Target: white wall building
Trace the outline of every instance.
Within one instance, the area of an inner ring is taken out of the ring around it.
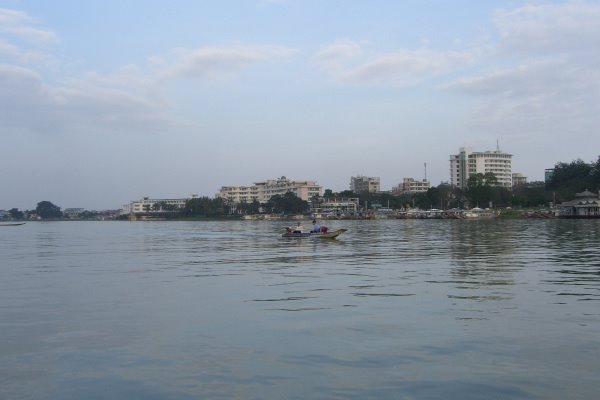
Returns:
[[[355,177],[351,177],[350,190],[355,193],[365,192],[378,193],[380,192],[380,177],[375,177],[357,176]]]
[[[426,179],[419,181],[412,178],[403,178],[403,182],[397,186],[392,188],[392,194],[398,195],[408,193],[420,193],[427,192],[431,186],[430,182]]]
[[[188,200],[198,196],[191,196],[193,197],[178,199],[151,199],[147,197],[137,201],[133,201],[123,206],[120,212],[121,215],[126,215],[144,213],[159,213],[172,212],[183,208]]]
[[[236,204],[242,202],[248,203],[252,203],[254,200],[259,201],[259,187],[255,185],[253,186],[225,186],[221,188],[219,193],[217,193],[216,197],[219,197],[231,203],[235,203]]]
[[[359,198],[326,198],[319,206],[318,212],[325,214],[349,214],[353,215],[358,212],[359,204]]]
[[[304,201],[309,201],[315,196],[321,196],[323,188],[314,181],[293,181],[283,177],[278,179],[268,180],[254,183],[252,186],[225,186],[215,195],[228,201],[235,203],[245,202],[249,203],[255,200],[261,203],[266,203],[273,195],[283,195],[288,192],[291,192]]]
[[[512,155],[510,154],[501,152],[499,148],[495,151],[475,152],[469,147],[464,147],[459,149],[459,154],[450,156],[450,171],[451,185],[461,188],[466,188],[469,178],[472,174],[492,172],[496,177],[498,181],[498,185],[510,189],[512,186]]]

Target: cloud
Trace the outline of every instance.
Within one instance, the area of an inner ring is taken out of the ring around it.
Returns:
[[[597,53],[598,43],[600,36],[600,7],[597,3],[575,2],[560,4],[552,4],[530,5],[510,10],[500,10],[496,12],[494,22],[501,39],[501,49],[506,52],[517,52],[530,56],[534,54],[548,54],[565,53],[572,54],[580,51]]]
[[[411,50],[403,49],[388,53],[375,55],[367,54],[359,43],[345,39],[335,42],[320,49],[313,58],[319,69],[338,82],[354,84],[374,84],[400,86],[414,85],[426,79],[454,71],[471,63],[473,58],[469,52],[440,52],[424,49]]]
[[[600,102],[600,72],[597,68],[600,52],[597,45],[600,41],[600,6],[579,2],[573,3],[527,6],[509,11],[498,11],[495,19],[499,34],[499,42],[495,45],[493,54],[488,53],[501,68],[485,68],[477,74],[466,75],[440,87],[468,95],[479,100],[472,116],[473,125],[481,130],[501,132],[507,134],[558,140],[566,135],[589,139],[600,122],[597,106]]]
[[[111,87],[96,85],[84,80],[74,80],[58,87],[51,87],[44,84],[41,77],[33,70],[16,66],[1,65],[0,70],[0,118],[3,122],[0,135],[8,137],[18,132],[26,132],[38,134],[72,134],[107,133],[157,132],[173,125],[173,121],[167,116],[162,102],[132,92]]]
[[[7,137],[18,132],[27,132],[41,134],[71,134],[78,135],[103,134],[122,134],[131,135],[173,131],[183,127],[188,128],[193,125],[175,116],[162,84],[166,81],[182,79],[209,79],[237,74],[251,66],[286,57],[294,53],[293,49],[268,45],[259,46],[207,47],[192,49],[176,49],[170,54],[159,56],[149,56],[145,65],[124,65],[109,74],[87,71],[59,79],[51,85],[45,80],[46,66],[52,66],[50,73],[55,74],[65,65],[55,52],[54,44],[58,43],[58,36],[52,31],[39,29],[34,18],[20,11],[0,8],[0,121],[0,136]]]
[[[177,49],[175,53],[175,61],[158,73],[161,79],[171,79],[182,78],[195,79],[200,78],[205,79],[220,76],[230,75],[250,66],[254,64],[266,62],[290,56],[296,52],[296,50],[284,47],[270,46],[239,46],[237,47],[209,47],[194,49]]]
[[[25,13],[15,10],[0,8],[0,32],[7,34],[17,39],[25,40],[32,43],[43,44],[54,44],[58,42],[58,37],[54,32],[37,28],[34,26],[35,21]]]
[[[4,56],[5,57],[14,57],[18,55],[18,49],[15,45],[0,39],[0,57]]]
[[[317,65],[324,70],[332,70],[343,66],[343,64],[350,60],[362,55],[364,52],[360,44],[348,39],[342,39],[324,47],[315,54],[313,58]]]
[[[398,86],[405,86],[415,84],[423,80],[442,74],[449,73],[457,68],[466,66],[471,60],[467,53],[451,52],[437,52],[426,50],[411,51],[407,50],[402,50],[397,52],[380,56],[375,59],[353,68],[348,69],[337,76],[337,80],[353,83],[388,83]]]
[[[57,85],[46,84],[42,75],[32,66],[25,67],[15,64],[0,65],[0,117],[4,124],[0,128],[0,135],[9,135],[15,132],[28,132],[42,134],[110,134],[143,135],[160,132],[172,132],[182,128],[189,128],[195,124],[184,121],[175,115],[163,89],[163,82],[180,79],[210,79],[216,76],[231,76],[253,65],[271,61],[295,53],[292,49],[270,46],[240,46],[231,48],[220,48],[178,49],[169,57],[149,57],[146,65],[126,65],[109,74],[101,74],[95,71],[87,71],[78,76],[65,78]],[[8,43],[0,42],[0,52],[11,54],[17,50]]]

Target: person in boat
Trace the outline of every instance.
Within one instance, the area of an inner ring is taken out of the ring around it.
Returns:
[[[314,220],[312,221],[313,225],[311,232],[312,233],[320,233],[321,231],[321,226],[316,222],[318,221]]]
[[[302,233],[304,229],[301,223],[302,222],[298,222],[297,226],[293,228],[293,233]]]

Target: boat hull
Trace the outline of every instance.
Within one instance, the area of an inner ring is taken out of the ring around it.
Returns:
[[[340,229],[325,233],[313,233],[309,232],[297,233],[291,233],[287,232],[281,235],[282,237],[289,238],[310,238],[329,239],[333,239],[337,237],[341,234],[347,230],[345,229]]]
[[[459,214],[459,218],[469,220],[495,219],[501,215],[499,211],[488,210],[476,209],[471,210],[467,210]]]

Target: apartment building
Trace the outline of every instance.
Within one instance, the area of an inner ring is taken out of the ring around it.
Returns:
[[[273,195],[283,195],[288,192],[292,192],[302,200],[309,201],[315,196],[321,196],[323,188],[316,183],[318,182],[305,180],[301,181],[297,181],[289,180],[284,176],[278,179],[274,179],[256,182],[251,186],[225,186],[215,195],[232,203],[249,202],[256,200],[261,203],[266,203]]]
[[[474,152],[471,147],[464,147],[459,149],[459,154],[454,155],[450,155],[450,175],[452,187],[466,188],[470,176],[477,173],[482,173],[493,172],[498,181],[498,185],[510,189],[512,188],[512,155],[507,153],[501,152],[499,148],[495,151]]]
[[[355,193],[365,192],[378,193],[380,192],[380,177],[375,177],[357,176],[355,177],[351,177],[350,190]]]
[[[392,194],[397,195],[405,194],[420,193],[427,192],[431,186],[430,182],[426,179],[419,181],[412,178],[403,178],[403,182],[397,186],[392,187]]]

